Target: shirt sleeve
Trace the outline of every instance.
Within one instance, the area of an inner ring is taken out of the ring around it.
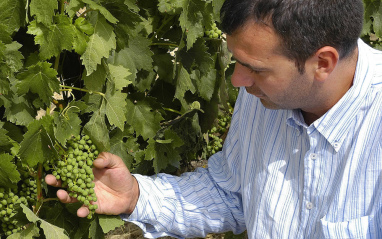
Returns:
[[[237,130],[230,130],[222,151],[215,154],[209,159],[208,168],[199,168],[194,172],[184,173],[179,177],[166,174],[159,174],[150,177],[136,174],[134,175],[139,183],[140,191],[139,199],[136,207],[131,215],[121,215],[122,219],[132,222],[139,226],[144,232],[146,238],[154,238],[166,236],[170,236],[179,238],[192,237],[204,237],[209,233],[217,233],[231,231],[236,234],[243,232],[245,229],[245,223],[241,195],[240,178],[237,165],[239,159],[237,143]],[[232,123],[237,117],[237,110],[236,108],[232,119]],[[238,126],[230,125],[234,128]]]

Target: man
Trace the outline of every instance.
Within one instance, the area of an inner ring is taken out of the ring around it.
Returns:
[[[226,0],[222,9],[222,25],[227,35],[227,45],[237,62],[231,80],[233,85],[240,88],[229,133],[222,151],[209,158],[208,169],[202,169],[176,177],[164,174],[148,177],[140,175],[131,175],[119,157],[103,152],[94,163],[98,213],[121,215],[125,219],[139,225],[145,232],[147,237],[158,237],[167,235],[179,237],[204,237],[207,233],[230,231],[237,233],[247,230],[249,238],[382,238],[382,53],[372,49],[358,39],[362,28],[363,9],[361,0]],[[57,196],[64,202],[74,201],[61,189]],[[46,182],[52,185],[60,185],[53,177],[47,175]],[[85,217],[89,210],[84,207],[78,210],[78,216]]]

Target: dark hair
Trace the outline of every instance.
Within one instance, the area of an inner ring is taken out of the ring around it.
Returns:
[[[322,47],[327,46],[332,46],[338,50],[340,58],[344,58],[350,54],[355,48],[363,26],[363,4],[362,0],[226,0],[221,9],[221,27],[224,32],[230,35],[240,28],[244,26],[247,21],[251,19],[259,23],[272,24],[272,26],[281,39],[282,49],[283,54],[289,58],[295,61],[300,73],[304,73],[304,67],[306,60]]]

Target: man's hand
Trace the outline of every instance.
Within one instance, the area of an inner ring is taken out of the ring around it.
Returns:
[[[137,180],[132,176],[120,157],[106,152],[104,152],[99,154],[98,158],[94,162],[93,172],[94,174],[95,191],[97,198],[97,202],[92,203],[97,205],[96,214],[118,215],[123,213],[132,214],[139,197],[139,188]],[[78,201],[74,198],[70,197],[66,191],[61,189],[57,191],[57,196],[62,203],[70,203]],[[46,183],[53,186],[61,187],[61,181],[57,181],[53,175],[47,175],[45,179]],[[89,213],[89,209],[84,206],[78,209],[77,214],[80,217],[86,217]]]

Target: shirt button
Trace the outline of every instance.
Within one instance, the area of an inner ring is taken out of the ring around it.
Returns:
[[[340,143],[339,142],[335,142],[333,145],[335,149],[338,149],[340,147]]]
[[[306,207],[309,211],[310,210],[313,208],[313,203],[309,202],[307,202]]]
[[[318,155],[314,153],[311,153],[313,154],[309,154],[311,155],[309,156],[311,160],[316,160],[318,157]]]

